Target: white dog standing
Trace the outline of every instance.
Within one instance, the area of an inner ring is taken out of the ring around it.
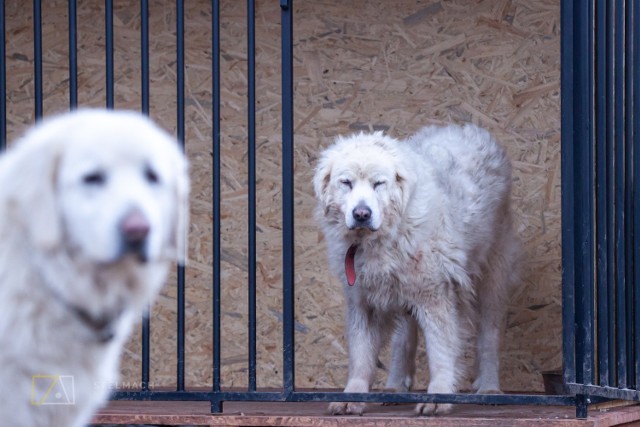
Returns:
[[[0,384],[0,417],[2,425],[14,427],[78,427],[86,424],[97,407],[104,402],[117,378],[120,352],[133,324],[164,283],[171,264],[183,256],[188,192],[187,162],[176,141],[139,113],[85,110],[46,119],[0,158]]]
[[[499,351],[509,289],[517,280],[516,265],[520,247],[512,226],[510,203],[511,167],[505,152],[486,131],[472,125],[441,127],[426,127],[406,141],[397,141],[378,132],[338,138],[335,144],[322,153],[314,179],[314,187],[319,203],[318,215],[327,243],[331,269],[343,282],[347,301],[346,330],[349,347],[349,376],[345,392],[368,392],[374,379],[378,354],[388,335],[392,333],[392,354],[387,387],[399,391],[409,391],[413,383],[418,326],[424,332],[430,374],[429,393],[455,393],[463,373],[461,359],[465,342],[471,333],[477,333],[477,376],[473,386],[480,393],[499,392]],[[335,402],[328,409],[335,414],[362,414],[365,404]],[[448,413],[452,404],[420,404],[415,409],[420,414]]]

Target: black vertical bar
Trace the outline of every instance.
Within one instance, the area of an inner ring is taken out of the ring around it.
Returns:
[[[637,181],[640,176],[640,143],[640,52],[637,51],[640,47],[640,6],[636,4],[632,5],[632,21],[633,33],[631,54],[633,63],[632,79],[633,87],[632,93],[633,101],[633,146],[633,174],[634,180],[633,184],[634,202],[640,200],[640,182]],[[640,210],[635,203],[633,210],[633,270],[634,304],[634,349],[635,385],[636,390],[640,389],[640,272],[640,238]]]
[[[613,2],[606,0],[606,90],[607,94],[606,113],[606,131],[607,197],[607,234],[608,272],[607,276],[608,294],[607,298],[609,309],[607,315],[608,319],[609,359],[609,386],[617,386],[617,373],[616,352],[617,348],[616,331],[616,311],[615,307],[616,301],[615,295],[616,283],[615,231],[615,154],[614,121],[615,110],[614,83],[615,69],[614,65],[615,25],[615,8]]]
[[[626,285],[625,214],[625,196],[626,192],[625,177],[625,144],[624,119],[624,0],[616,0],[614,15],[615,34],[614,49],[614,105],[615,113],[614,117],[615,171],[615,243],[616,265],[615,278],[616,288],[616,326],[618,387],[627,388],[627,360]]]
[[[248,346],[249,360],[248,385],[249,391],[256,391],[257,384],[256,375],[256,283],[256,183],[255,144],[256,140],[255,99],[255,0],[247,0],[247,7],[248,91],[248,210],[248,327]]]
[[[607,121],[606,111],[607,103],[606,80],[607,71],[606,62],[606,0],[597,0],[595,16],[596,30],[595,64],[596,104],[595,126],[596,152],[596,234],[597,321],[598,365],[598,377],[599,385],[609,385],[609,330],[608,313],[610,309],[608,302],[608,275],[609,267],[608,263],[607,206],[608,199],[607,176]]]
[[[185,145],[185,106],[184,83],[185,64],[184,61],[184,7],[183,0],[176,0],[176,44],[177,62],[176,66],[177,84],[177,137],[184,151]],[[177,335],[178,339],[177,344],[177,391],[183,391],[185,386],[185,381],[184,377],[185,371],[185,277],[184,265],[179,265],[177,271]]]
[[[576,263],[575,228],[575,184],[574,143],[575,135],[574,91],[575,78],[574,61],[574,44],[576,36],[580,34],[574,30],[574,10],[575,6],[573,0],[562,0],[561,5],[561,146],[561,188],[562,196],[561,200],[562,248],[562,286],[563,362],[563,376],[566,383],[576,383],[575,338],[575,267]]]
[[[145,115],[149,115],[149,15],[148,0],[141,0],[140,4],[141,18],[141,110]]]
[[[6,125],[6,117],[7,113],[6,106],[6,55],[5,34],[6,30],[5,5],[5,0],[0,0],[0,81],[0,151],[3,151],[6,147],[7,130]]]
[[[580,166],[583,170],[582,177],[580,181],[580,203],[584,211],[582,211],[581,238],[583,253],[580,285],[582,289],[581,308],[582,316],[577,319],[583,329],[584,341],[583,346],[585,353],[583,359],[583,380],[592,385],[595,381],[595,303],[595,272],[594,255],[595,251],[594,184],[594,151],[595,151],[593,130],[594,116],[594,103],[593,99],[594,89],[593,69],[594,57],[594,28],[593,19],[594,9],[593,0],[584,1],[586,10],[583,14],[583,23],[585,31],[588,35],[586,45],[581,47],[585,62],[583,76],[581,83],[585,90],[581,95],[581,102],[583,110],[582,119],[587,121],[583,126],[583,145],[580,151]]]
[[[150,327],[149,308],[148,306],[143,315],[142,322],[142,344],[141,359],[142,357],[141,366],[141,389],[145,391],[149,390],[150,376]]]
[[[41,5],[41,0],[33,0],[33,12],[34,18],[33,22],[34,38],[34,85],[35,107],[35,118],[37,122],[42,118],[43,110],[42,61],[42,28]]]
[[[283,384],[285,391],[292,392],[295,387],[295,380],[294,325],[295,319],[294,304],[294,180],[293,123],[293,15],[292,0],[280,0],[281,12],[282,79],[282,192],[283,214]]]
[[[221,209],[220,160],[220,64],[220,13],[219,0],[212,0],[212,128],[212,172],[213,248],[213,271],[212,277],[213,299],[212,303],[213,329],[212,335],[213,343],[212,357],[213,361],[212,384],[212,392],[221,392],[221,253],[221,245],[220,241],[221,231],[220,213]],[[212,400],[210,410],[214,413],[221,413],[223,408],[221,400]]]
[[[141,104],[141,110],[143,114],[149,115],[149,29],[148,0],[141,0],[140,4],[141,22]],[[150,327],[150,307],[147,307],[143,316],[142,323],[142,390],[149,390],[150,374],[150,338],[151,334]]]
[[[69,0],[68,4],[69,24],[68,32],[69,40],[68,39],[69,47],[69,95],[70,109],[73,110],[77,108],[78,101],[77,96],[77,25],[76,0]]]
[[[593,113],[593,81],[592,77],[593,51],[593,1],[577,2],[566,0],[561,3],[562,36],[561,40],[562,58],[561,82],[562,90],[562,179],[563,297],[563,363],[565,380],[570,383],[593,383],[594,332],[593,328],[594,312],[594,267],[593,258],[594,254],[593,227],[594,223],[593,202],[593,131],[592,127]]]
[[[149,390],[150,376],[150,330],[149,307],[147,307],[142,319],[142,348],[141,355],[142,359],[141,364],[141,389],[145,391]]]
[[[113,110],[114,104],[114,56],[113,33],[114,29],[113,24],[113,0],[105,0],[105,39],[106,47],[105,45],[106,63],[106,107]]]
[[[220,348],[221,340],[221,268],[221,254],[220,233],[221,229],[220,218],[220,192],[221,188],[220,181],[220,62],[220,19],[219,0],[212,0],[212,114],[212,126],[213,132],[212,139],[212,163],[213,175],[212,179],[213,237],[213,284],[213,371],[212,375],[213,381],[212,391],[217,393],[221,390],[220,386],[221,352]],[[222,412],[220,407],[215,408],[212,402],[212,412]]]
[[[594,300],[594,267],[593,262],[594,246],[593,227],[594,223],[593,212],[593,141],[592,128],[593,110],[592,99],[593,87],[592,78],[593,46],[592,21],[593,17],[592,0],[580,2],[576,12],[579,34],[576,38],[576,65],[574,101],[573,107],[576,113],[574,141],[576,166],[574,178],[575,185],[576,211],[575,248],[578,257],[575,270],[576,302],[576,347],[577,383],[593,384],[594,350],[593,308]]]
[[[176,0],[176,67],[177,89],[176,95],[177,107],[177,136],[180,143],[184,146],[185,140],[185,96],[184,79],[185,73],[184,46],[184,7],[183,0]]]
[[[633,65],[631,52],[632,46],[632,3],[638,0],[625,0],[624,11],[624,109],[625,179],[624,211],[625,219],[625,273],[626,289],[625,302],[627,333],[626,339],[627,343],[627,352],[625,357],[627,369],[627,388],[635,387],[635,367],[633,354],[634,350],[633,305],[634,301],[633,274],[633,246],[633,219],[633,153],[632,149],[633,129],[632,87]]]
[[[576,418],[581,419],[586,419],[588,415],[588,408],[589,400],[588,396],[580,394],[576,396]]]

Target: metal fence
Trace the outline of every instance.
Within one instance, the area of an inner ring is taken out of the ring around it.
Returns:
[[[248,284],[248,387],[240,391],[221,388],[221,278],[220,221],[220,21],[219,0],[211,1],[212,16],[213,200],[213,329],[210,334],[213,346],[212,384],[206,391],[185,389],[185,267],[178,266],[177,290],[177,358],[175,391],[150,389],[150,320],[143,319],[141,390],[115,392],[114,399],[145,400],[210,401],[212,412],[220,412],[224,401],[340,401],[558,405],[576,405],[577,416],[586,417],[588,404],[598,397],[638,400],[640,377],[640,295],[635,283],[640,274],[640,230],[640,209],[636,212],[635,200],[640,200],[640,187],[633,184],[640,171],[640,156],[634,154],[640,141],[639,93],[640,85],[640,6],[633,0],[562,0],[562,108],[563,278],[564,376],[571,394],[559,396],[527,394],[498,395],[403,393],[343,393],[324,390],[302,391],[295,389],[294,348],[294,296],[293,49],[293,0],[273,2],[281,10],[282,76],[282,140],[283,308],[283,387],[271,392],[256,388],[256,283],[256,260],[255,1],[247,0],[248,82]],[[184,19],[183,0],[176,0],[177,138],[185,144]],[[34,79],[35,83],[34,109],[36,119],[43,117],[41,0],[33,0]],[[68,16],[70,109],[77,108],[77,71],[76,0],[68,0]],[[149,112],[149,33],[147,0],[140,0],[141,31],[142,112]],[[112,108],[114,100],[113,43],[113,0],[105,0],[106,56],[106,106]],[[4,147],[6,136],[6,67],[4,59],[0,68],[0,144]],[[0,0],[0,58],[5,58],[5,2]]]
[[[640,188],[637,182],[640,169],[640,3],[631,0],[591,1],[581,2],[564,1],[563,6],[562,110],[563,150],[562,174],[563,188],[563,280],[564,376],[568,389],[574,393],[611,398],[638,400],[640,383],[640,242]]]

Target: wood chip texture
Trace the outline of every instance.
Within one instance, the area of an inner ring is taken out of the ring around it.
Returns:
[[[398,139],[410,135],[424,125],[473,122],[490,130],[506,147],[514,165],[513,201],[518,229],[527,253],[522,282],[510,301],[507,328],[501,356],[504,389],[542,391],[541,372],[561,367],[560,157],[560,102],[559,3],[555,0],[442,0],[354,1],[320,0],[294,2],[295,247],[296,379],[298,387],[341,388],[346,382],[347,353],[343,330],[343,298],[340,285],[328,273],[323,239],[314,218],[315,203],[310,179],[319,153],[337,135],[363,130],[382,130]],[[246,2],[221,1],[221,179],[222,317],[222,385],[238,387],[247,385],[248,170]],[[212,381],[212,248],[215,237],[212,228],[212,86],[211,5],[207,0],[185,2],[185,42],[186,150],[190,160],[193,185],[186,294],[186,386],[207,386]],[[256,2],[257,156],[257,314],[258,386],[279,387],[282,379],[282,264],[280,8],[277,2]],[[32,2],[6,0],[8,140],[14,140],[34,119]],[[169,131],[176,132],[176,15],[173,1],[150,0],[150,115]],[[66,0],[42,1],[44,114],[48,115],[69,109],[68,12]],[[105,106],[104,2],[79,0],[77,8],[78,34],[78,97],[80,106]],[[115,108],[141,109],[139,1],[121,0],[114,2]],[[176,285],[173,277],[151,310],[151,386],[175,386],[176,358]],[[140,330],[136,331],[123,354],[121,389],[138,388],[140,380]],[[421,390],[427,385],[428,371],[422,342],[415,385]],[[382,386],[385,375],[382,368],[376,386]]]

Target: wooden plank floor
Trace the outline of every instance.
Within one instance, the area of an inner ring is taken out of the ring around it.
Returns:
[[[363,416],[329,416],[326,411],[326,403],[297,403],[225,402],[223,414],[209,414],[209,402],[147,402],[113,401],[96,415],[93,422],[97,424],[135,424],[221,426],[301,426],[324,427],[373,427],[394,425],[411,427],[424,426],[463,427],[471,426],[478,427],[579,427],[640,426],[640,406],[592,407],[586,420],[575,420],[575,409],[571,407],[529,406],[494,406],[458,405],[449,416],[419,417],[413,416],[413,405],[383,406],[379,404],[370,404]]]

